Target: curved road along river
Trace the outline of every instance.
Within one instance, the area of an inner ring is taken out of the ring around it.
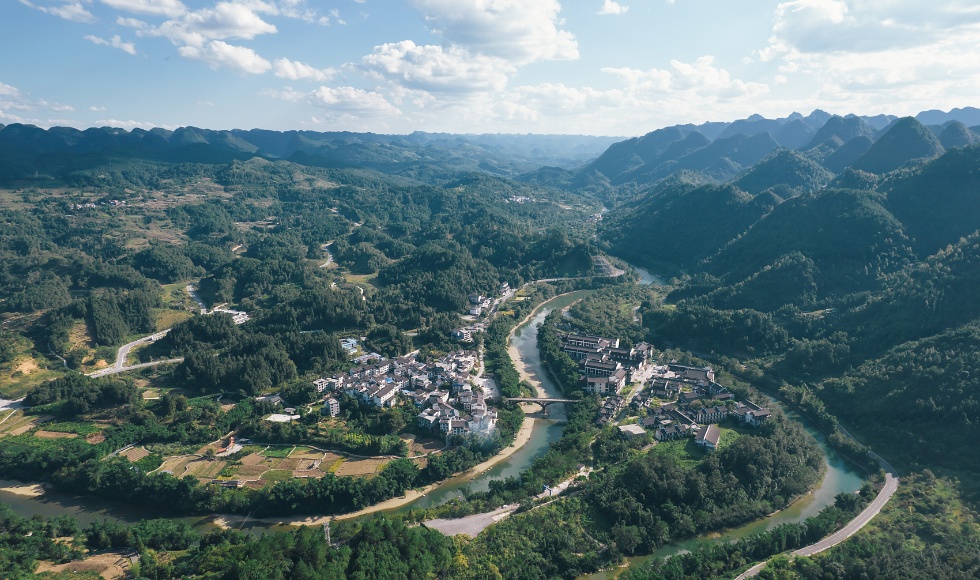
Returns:
[[[792,552],[790,556],[811,556],[827,550],[849,538],[870,522],[873,518],[879,514],[882,508],[894,494],[898,487],[899,481],[898,475],[894,468],[886,461],[876,454],[870,454],[886,472],[886,478],[884,486],[877,496],[859,515],[837,532],[815,543]],[[756,576],[768,564],[768,560],[754,566],[739,576],[737,580]],[[846,434],[846,430],[840,429]]]

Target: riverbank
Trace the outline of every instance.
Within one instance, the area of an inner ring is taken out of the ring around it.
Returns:
[[[508,337],[507,344],[507,351],[520,377],[521,381],[525,381],[531,385],[535,390],[536,396],[540,398],[546,398],[549,396],[539,380],[531,376],[527,371],[527,365],[514,342],[515,333],[522,328],[552,302],[557,299],[582,291],[573,291],[557,295],[543,302],[537,306],[522,320],[512,329]]]
[[[42,497],[45,493],[45,488],[40,484],[27,484],[13,480],[0,480],[0,492],[6,492],[20,497],[33,498]]]
[[[256,518],[233,514],[224,514],[213,517],[213,523],[222,529],[237,528],[248,522],[257,522],[271,525],[294,526],[321,526],[329,521],[358,518],[378,512],[392,510],[410,504],[443,485],[445,482],[438,482],[421,489],[407,491],[405,495],[387,500],[351,513],[334,516],[325,515]],[[530,441],[535,419],[525,417],[513,443],[489,459],[454,477],[453,479],[475,477],[507,459]]]

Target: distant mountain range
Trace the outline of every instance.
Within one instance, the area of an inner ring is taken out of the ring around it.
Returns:
[[[483,172],[504,176],[516,175],[546,165],[572,168],[589,161],[623,138],[567,135],[459,135],[417,132],[409,135],[382,135],[369,133],[248,130],[212,130],[185,126],[173,131],[157,128],[127,130],[107,127],[81,130],[59,126],[46,130],[30,125],[0,125],[0,182],[33,177],[61,178],[72,171],[97,166],[108,158],[141,159],[164,162],[226,163],[258,156],[270,159],[285,159],[312,166],[366,168],[411,178],[446,180],[468,172]]]
[[[865,117],[852,115],[838,116],[817,110],[806,116],[796,113],[781,119],[767,119],[757,115],[725,124],[679,125],[656,130],[643,136],[616,143],[594,161],[579,169],[579,173],[602,175],[613,187],[630,184],[638,188],[664,178],[681,169],[698,171],[720,182],[737,178],[746,183],[742,175],[777,150],[797,151],[804,157],[781,155],[778,160],[789,162],[788,172],[798,169],[804,158],[831,173],[838,174],[851,167],[876,174],[888,173],[910,162],[936,157],[946,149],[971,145],[980,139],[980,109],[968,107],[947,112],[925,111],[914,117],[899,118],[888,115]],[[770,173],[778,171],[779,161],[768,160]],[[778,175],[770,175],[769,182],[788,183]],[[811,183],[799,183],[800,191],[810,188]],[[816,179],[827,181],[824,174]]]
[[[418,132],[407,135],[339,132],[244,130],[215,130],[190,127],[175,129],[128,130],[106,127],[83,130],[58,126],[47,130],[24,124],[0,125],[0,183],[35,176],[55,177],[117,157],[174,162],[224,163],[258,156],[270,159],[286,159],[313,166],[367,168],[418,180],[451,179],[465,172],[485,172],[564,189],[589,190],[598,194],[623,185],[639,189],[681,171],[696,171],[720,183],[738,177],[744,185],[759,176],[742,179],[744,173],[778,149],[798,151],[807,160],[836,175],[851,167],[874,173],[886,173],[916,159],[932,158],[948,148],[967,146],[980,140],[980,108],[966,107],[945,112],[934,110],[921,112],[916,117],[833,115],[821,110],[774,119],[754,115],[738,121],[675,125],[630,139],[574,135],[460,135]],[[780,156],[784,160],[799,167],[801,157]],[[778,171],[779,162],[770,160],[767,172]],[[827,178],[811,168],[817,183]],[[772,174],[768,181],[787,183]],[[800,192],[813,185],[799,183]],[[614,203],[621,192],[608,199]]]

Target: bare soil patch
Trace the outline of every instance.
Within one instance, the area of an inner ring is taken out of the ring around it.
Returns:
[[[184,475],[192,475],[202,480],[211,480],[217,477],[226,464],[226,461],[217,460],[213,461],[205,460],[197,460],[187,463]]]
[[[160,469],[161,472],[168,472],[178,478],[183,477],[188,463],[197,459],[195,456],[174,456],[165,459]]]
[[[347,459],[335,471],[336,476],[363,476],[376,474],[390,460],[384,459]]]
[[[48,431],[40,430],[35,432],[34,436],[40,438],[50,439],[73,438],[77,438],[78,434],[74,433],[60,432]]]
[[[134,447],[129,449],[125,452],[120,454],[122,456],[127,458],[131,462],[135,462],[146,457],[150,455],[150,452],[143,447]]]
[[[311,469],[313,470],[297,471],[293,471],[293,478],[308,478],[319,479],[324,477],[325,473],[318,469]]]
[[[319,451],[303,447],[299,447],[290,454],[290,458],[295,459],[310,459],[319,460],[323,458],[325,454],[323,451]]]
[[[15,368],[15,372],[20,372],[26,376],[39,369],[33,358],[29,358],[19,363]]]
[[[84,559],[63,564],[57,564],[41,561],[35,573],[40,574],[46,572],[58,574],[79,573],[95,573],[108,580],[125,578],[132,566],[131,559],[118,552],[111,552],[88,557]]]
[[[262,463],[266,459],[257,453],[252,453],[242,458],[241,462],[243,466],[254,466]]]

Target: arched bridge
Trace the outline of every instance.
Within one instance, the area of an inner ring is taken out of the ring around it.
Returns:
[[[521,403],[534,403],[542,406],[542,412],[544,416],[547,416],[547,407],[552,404],[557,403],[564,403],[573,404],[579,402],[579,399],[544,398],[533,398],[530,397],[526,398],[506,398],[503,400]]]

